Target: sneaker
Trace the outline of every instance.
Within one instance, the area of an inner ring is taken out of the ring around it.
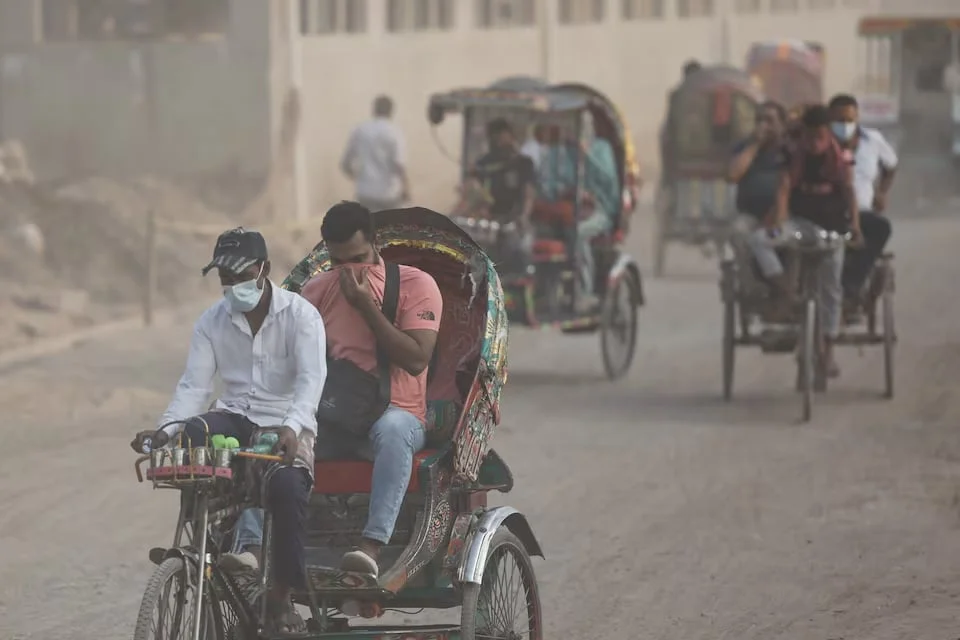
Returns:
[[[259,564],[255,555],[248,551],[237,554],[229,553],[221,555],[219,565],[225,572],[232,573],[239,573],[247,571],[259,571]]]
[[[379,568],[377,563],[371,556],[358,548],[345,554],[342,559],[340,567],[343,571],[368,575],[372,575],[374,578],[378,578]]]

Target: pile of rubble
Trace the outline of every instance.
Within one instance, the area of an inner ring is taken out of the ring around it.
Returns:
[[[148,214],[152,211],[158,220],[175,220],[208,227],[227,229],[237,224],[232,217],[208,207],[193,192],[167,181],[149,177],[128,181],[94,178],[56,185],[41,184],[35,180],[21,146],[15,142],[0,145],[0,271],[7,286],[0,290],[0,351],[38,338],[95,323],[120,314],[134,313],[143,300],[147,261],[146,232]],[[157,233],[157,303],[162,306],[182,303],[203,295],[215,295],[219,287],[215,277],[201,279],[199,269],[210,257],[213,241],[209,234],[182,234],[161,230]],[[273,251],[282,253],[278,269],[291,264],[297,250],[286,252],[271,241]]]

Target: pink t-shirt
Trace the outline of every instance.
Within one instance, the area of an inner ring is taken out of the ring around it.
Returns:
[[[318,309],[324,322],[327,340],[328,358],[348,360],[363,370],[374,372],[377,366],[375,336],[361,315],[342,295],[339,283],[339,267],[313,277],[302,289],[302,295]],[[402,331],[421,330],[438,331],[442,314],[442,296],[433,277],[414,267],[399,265],[400,285],[395,325]],[[391,370],[391,404],[414,415],[424,423],[426,414],[426,370],[417,376],[413,376],[395,365]],[[368,279],[377,305],[382,307],[386,271],[382,265],[368,265]],[[342,268],[359,268],[357,264]]]

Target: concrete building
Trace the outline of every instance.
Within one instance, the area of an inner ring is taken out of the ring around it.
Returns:
[[[278,135],[281,105],[292,78],[301,77],[303,154],[311,207],[351,195],[350,185],[339,175],[338,160],[351,127],[369,116],[373,97],[382,91],[396,99],[398,121],[407,134],[414,196],[420,203],[441,206],[449,201],[457,169],[436,142],[457,153],[457,123],[442,124],[435,141],[425,116],[426,101],[432,92],[465,85],[482,85],[511,74],[549,75],[549,80],[580,80],[600,88],[619,104],[631,124],[643,166],[656,171],[655,141],[667,95],[686,59],[741,64],[752,42],[777,38],[813,39],[824,46],[827,61],[826,92],[852,89],[859,74],[857,23],[866,15],[956,14],[956,0],[653,0],[110,0],[92,3],[81,0],[0,0],[0,136],[22,139],[41,177],[54,177],[84,173],[194,173],[234,169],[254,176],[266,172]]]

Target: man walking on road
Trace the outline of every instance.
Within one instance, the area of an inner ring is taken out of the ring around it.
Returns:
[[[355,182],[355,199],[373,212],[400,207],[411,198],[406,168],[406,144],[402,133],[391,120],[393,109],[393,100],[382,94],[376,98],[373,105],[374,117],[356,127],[350,137],[341,162],[341,169],[347,177]]]

